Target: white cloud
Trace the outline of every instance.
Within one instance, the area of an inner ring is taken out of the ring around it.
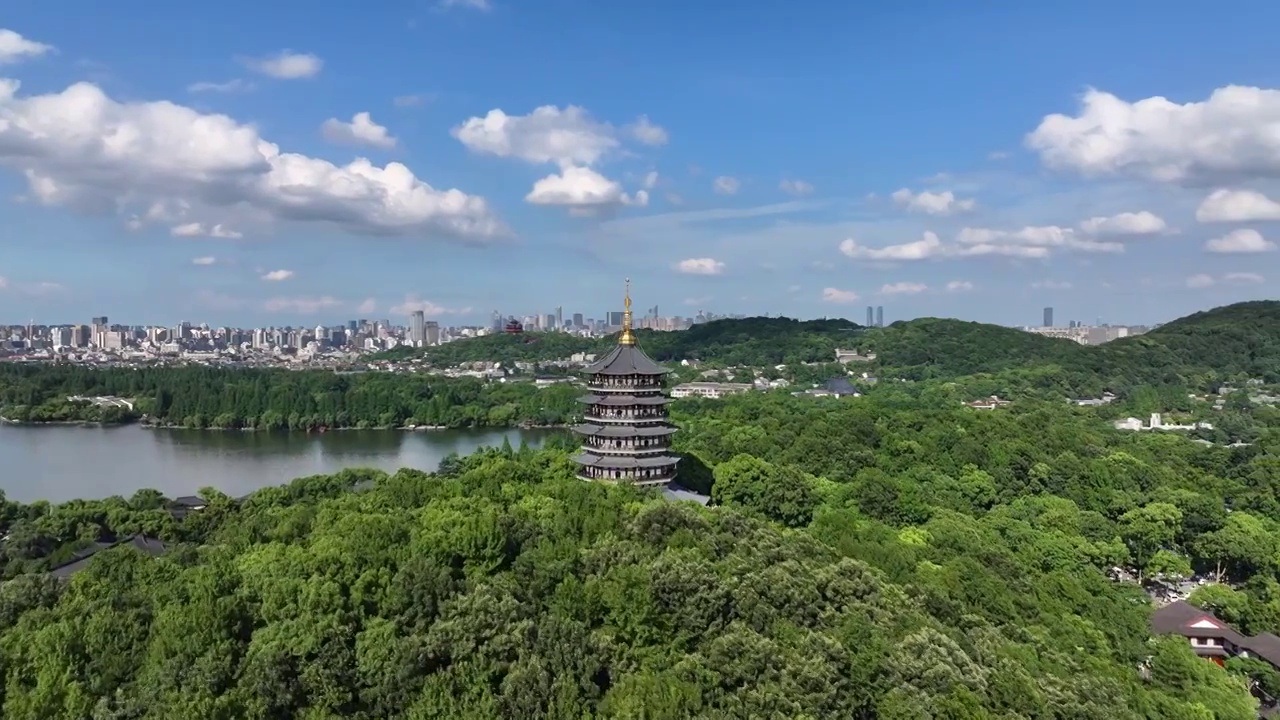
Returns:
[[[692,258],[683,260],[675,264],[674,269],[680,273],[700,275],[717,275],[722,274],[725,269],[725,263],[712,258]]]
[[[944,244],[935,233],[925,232],[921,240],[877,248],[863,246],[852,238],[844,240],[838,247],[843,254],[856,260],[883,261],[916,261],[946,257],[977,257],[992,256],[1028,259],[1048,258],[1052,246],[1066,245],[1066,241],[1049,231],[1061,228],[1029,228],[1013,233],[981,229],[967,228],[961,231],[958,244]],[[1090,241],[1072,241],[1072,245],[1088,247],[1107,245]]]
[[[708,296],[702,297],[692,297],[683,299],[683,304],[690,306],[704,306],[710,302],[712,298]]]
[[[415,295],[407,295],[403,302],[390,308],[389,312],[394,315],[408,315],[415,311],[422,311],[427,317],[443,315],[464,315],[472,312],[472,307],[453,308],[442,306],[427,300],[420,299]]]
[[[973,283],[969,281],[954,280],[947,283],[946,290],[950,292],[963,292],[970,291],[974,289]]]
[[[1158,216],[1148,211],[1134,212],[1125,212],[1109,217],[1094,217],[1083,221],[1080,225],[1081,229],[1088,234],[1102,236],[1146,235],[1161,233],[1166,230],[1167,226],[1164,220]]]
[[[243,233],[227,228],[221,224],[214,224],[209,226],[196,222],[180,224],[170,229],[171,235],[175,237],[209,237],[225,239],[238,239],[243,237]]]
[[[367,298],[356,307],[356,312],[357,312],[363,315],[367,315],[376,312],[377,308],[377,304],[375,298]]]
[[[879,248],[872,248],[860,245],[852,238],[845,239],[838,247],[844,255],[854,259],[884,261],[914,261],[927,259],[944,253],[946,249],[937,235],[931,232],[925,232],[922,240]]]
[[[644,189],[649,190],[653,189],[658,184],[659,174],[655,171],[651,171],[646,174],[643,180],[643,185]]]
[[[192,259],[191,264],[199,266],[210,266],[217,263],[216,257],[210,256],[204,256],[202,257],[197,257]]]
[[[426,95],[418,94],[407,94],[393,97],[393,105],[400,108],[417,107],[421,106],[427,103],[430,98]]]
[[[1277,246],[1274,242],[1267,240],[1256,230],[1245,228],[1240,228],[1232,231],[1221,237],[1209,240],[1205,244],[1204,248],[1207,252],[1225,254],[1246,254],[1270,252],[1276,250]]]
[[[973,210],[976,205],[975,201],[971,199],[959,199],[950,191],[936,193],[925,191],[914,193],[909,188],[902,188],[891,194],[891,198],[895,204],[911,211],[933,215],[944,216]]]
[[[1028,258],[1045,258],[1055,249],[1086,252],[1121,253],[1124,248],[1120,243],[1096,240],[1078,235],[1072,228],[1052,226],[1028,226],[1015,231],[1008,231],[983,228],[963,228],[957,235],[956,241],[963,247],[955,254],[964,255],[998,255]]]
[[[39,57],[54,51],[53,46],[27,39],[15,31],[7,29],[0,29],[0,64],[13,64],[31,58]]]
[[[1185,283],[1187,287],[1194,289],[1202,289],[1212,287],[1220,283],[1229,284],[1254,284],[1264,282],[1264,277],[1260,274],[1248,272],[1233,272],[1225,274],[1218,278],[1204,273],[1192,275],[1186,279]]]
[[[667,144],[669,137],[665,129],[652,123],[647,116],[643,115],[627,128],[633,138],[646,145],[655,147]]]
[[[247,91],[253,89],[253,84],[238,78],[223,82],[219,82],[203,81],[190,84],[187,88],[188,92],[195,93],[231,93]]]
[[[265,281],[277,282],[291,279],[294,275],[293,271],[285,269],[279,269],[264,273],[260,278]]]
[[[319,74],[323,67],[323,61],[317,56],[313,54],[302,54],[286,50],[274,55],[261,58],[244,58],[240,61],[248,68],[253,71],[273,78],[286,80],[312,78]]]
[[[1264,277],[1258,273],[1240,272],[1227,273],[1223,277],[1224,281],[1230,283],[1260,283],[1264,281]]]
[[[740,181],[734,177],[728,176],[717,176],[713,182],[713,189],[717,194],[726,195],[734,195],[740,190]]]
[[[8,280],[4,276],[0,276],[0,291],[8,288],[9,284]]]
[[[1073,287],[1072,283],[1065,281],[1058,281],[1050,279],[1032,282],[1031,285],[1032,289],[1051,290],[1067,290]]]
[[[286,153],[260,137],[256,129],[220,114],[206,114],[169,102],[116,102],[91,83],[78,83],[57,94],[17,97],[17,81],[0,81],[0,162],[25,174],[32,196],[46,205],[65,205],[84,210],[110,212],[163,203],[189,206],[195,216],[235,207],[266,219],[330,223],[360,235],[446,235],[482,241],[505,235],[506,229],[493,215],[484,199],[455,190],[438,190],[419,179],[402,163],[390,163],[381,168],[361,158],[345,166],[295,153]]]
[[[390,134],[387,128],[373,121],[369,112],[357,112],[349,123],[331,117],[323,123],[321,128],[324,139],[337,144],[371,146],[386,149],[396,147],[397,139]]]
[[[558,174],[552,174],[537,181],[525,199],[529,204],[565,206],[582,210],[622,205],[643,206],[648,204],[648,193],[644,190],[637,191],[633,196],[624,192],[621,185],[586,167],[568,167]]]
[[[793,179],[783,179],[779,185],[779,189],[784,193],[795,196],[801,196],[811,194],[814,190],[813,185],[805,181]]]
[[[440,7],[447,9],[452,8],[464,8],[477,10],[487,12],[493,8],[490,0],[440,0]]]
[[[620,146],[615,129],[608,124],[596,121],[582,107],[568,106],[563,110],[554,106],[541,106],[525,116],[510,116],[500,109],[491,110],[484,118],[472,117],[451,130],[451,134],[472,151],[537,163],[556,163],[563,167],[594,164],[607,154]]]
[[[855,302],[860,298],[857,292],[828,287],[823,289],[822,294],[822,300],[829,303],[844,304]]]
[[[1228,223],[1270,221],[1280,220],[1280,204],[1259,192],[1247,190],[1218,189],[1208,195],[1202,202],[1196,212],[1196,220],[1203,223],[1223,222]]]
[[[927,285],[919,283],[907,282],[897,282],[899,283],[885,284],[880,289],[880,293],[886,295],[909,294],[918,294],[924,292],[928,289]]]
[[[994,151],[987,154],[987,159],[993,161],[1001,161],[1010,158],[1010,153],[1003,151]]]
[[[1118,175],[1193,185],[1249,177],[1280,177],[1280,136],[1274,129],[1280,121],[1280,91],[1253,87],[1229,86],[1217,89],[1204,101],[1179,104],[1158,96],[1130,103],[1110,93],[1091,89],[1084,94],[1079,112],[1073,116],[1058,114],[1047,115],[1025,141],[1047,167],[1093,176]]]
[[[263,305],[263,309],[268,312],[277,313],[314,314],[324,310],[330,310],[344,306],[344,302],[329,296],[319,297],[278,297],[267,300]]]

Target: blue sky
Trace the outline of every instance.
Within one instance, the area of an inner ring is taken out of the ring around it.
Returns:
[[[1274,296],[1280,277],[1280,135],[1280,56],[1271,33],[1280,5],[1219,1],[1212,10],[1166,3],[899,2],[895,3],[603,3],[580,0],[401,1],[323,6],[300,2],[189,4],[123,0],[102,11],[71,16],[47,2],[8,0],[0,34],[0,291],[0,321],[82,322],[99,313],[130,323],[306,324],[366,316],[399,319],[415,307],[448,324],[483,319],[493,309],[516,314],[563,309],[595,316],[618,307],[623,277],[632,277],[637,305],[681,315],[710,311],[863,318],[865,305],[885,305],[887,320],[936,314],[1003,323],[1037,323],[1042,305],[1054,305],[1059,319],[1155,322],[1236,300]]]

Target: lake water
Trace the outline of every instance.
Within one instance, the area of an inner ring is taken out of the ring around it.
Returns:
[[[264,486],[281,484],[295,478],[356,467],[373,467],[393,472],[405,466],[432,472],[451,451],[466,455],[483,446],[501,446],[505,437],[517,448],[523,440],[536,447],[557,430],[338,431],[320,434],[156,430],[139,427],[15,426],[0,424],[0,486],[7,498],[25,503],[40,499],[56,502],[79,498],[127,497],[140,488],[153,488],[170,497],[196,493],[200,487],[213,486],[236,498]]]

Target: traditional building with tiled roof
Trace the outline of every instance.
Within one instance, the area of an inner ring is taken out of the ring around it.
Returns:
[[[1196,654],[1221,664],[1228,658],[1239,656],[1260,659],[1280,670],[1280,637],[1270,633],[1263,633],[1253,636],[1243,635],[1213,615],[1184,601],[1176,601],[1155,611],[1150,621],[1153,634],[1176,634],[1187,638]]]
[[[649,486],[665,486],[675,479],[678,460],[670,451],[670,439],[677,429],[669,422],[666,405],[671,401],[665,391],[665,377],[668,371],[653,361],[638,347],[632,327],[632,312],[628,281],[624,304],[623,327],[616,348],[585,370],[589,394],[578,400],[586,405],[582,423],[573,430],[584,438],[581,451],[574,459],[580,465],[578,475],[583,480],[632,483]]]

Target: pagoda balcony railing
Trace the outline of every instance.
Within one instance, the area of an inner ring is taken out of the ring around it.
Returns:
[[[618,482],[627,482],[639,484],[666,484],[675,478],[675,470],[674,466],[667,467],[623,470],[617,470],[604,468],[586,467],[580,469],[577,474],[579,478],[591,481]]]
[[[622,423],[663,421],[667,419],[667,414],[660,410],[644,410],[640,411],[628,410],[605,409],[594,406],[585,412],[583,417],[586,422]]]
[[[623,383],[608,381],[598,381],[594,379],[589,379],[586,384],[589,389],[605,393],[654,393],[663,391],[666,387],[661,383],[648,382],[638,383]]]
[[[633,441],[602,438],[595,438],[588,436],[583,445],[584,449],[604,453],[616,453],[620,454],[657,452],[668,449],[670,445],[666,438],[647,438]]]

